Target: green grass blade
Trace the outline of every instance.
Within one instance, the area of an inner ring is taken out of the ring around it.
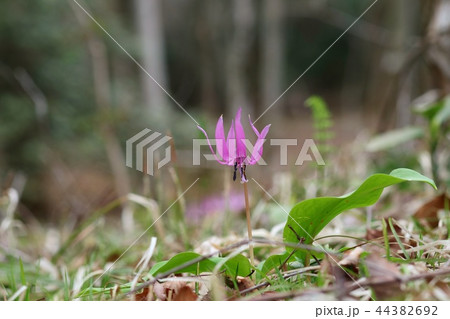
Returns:
[[[387,226],[385,219],[382,219],[382,230],[384,241],[385,248],[386,254],[387,261],[391,259],[390,252],[390,245],[388,233]]]
[[[409,260],[410,259],[410,255],[409,254],[406,250],[398,235],[392,222],[392,218],[389,218],[388,221],[390,228],[397,242],[406,258],[407,259]]]
[[[22,286],[27,286],[27,285],[24,268],[22,259],[20,257],[19,259],[20,273],[20,277]],[[25,294],[24,300],[27,301],[29,300],[29,296],[30,288],[28,287]]]

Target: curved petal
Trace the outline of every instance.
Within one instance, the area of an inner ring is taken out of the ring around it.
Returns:
[[[262,130],[260,135],[259,138],[264,139],[267,135],[271,126],[271,124],[267,124],[269,125],[265,126],[263,130]]]
[[[235,124],[236,144],[236,157],[239,158],[245,158],[246,156],[245,137],[245,133],[243,127],[241,123],[241,114],[242,110],[240,107],[235,118]]]
[[[259,135],[252,152],[251,157],[248,161],[249,165],[253,165],[257,163],[260,159],[262,157],[263,151],[263,145],[265,141],[265,138],[269,131],[271,125],[269,124],[263,129]]]
[[[199,126],[197,126],[198,129],[202,131],[206,138],[211,151],[218,163],[219,162],[221,164],[226,164],[228,163],[219,159],[214,151],[209,139],[209,138],[205,130]]]
[[[216,148],[217,152],[224,161],[229,162],[228,147],[226,144],[225,136],[224,131],[223,116],[220,116],[220,117],[217,123],[215,132],[216,144]]]
[[[233,119],[229,130],[228,133],[226,142],[228,150],[228,161],[227,165],[231,166],[235,164],[234,163],[236,156],[236,145],[235,132],[234,121]]]
[[[258,130],[256,128],[251,120],[250,114],[249,117],[249,122],[253,130],[259,139],[260,134]]]

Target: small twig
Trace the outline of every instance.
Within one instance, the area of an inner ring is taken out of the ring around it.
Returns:
[[[299,236],[298,234],[295,230],[291,225],[287,225],[289,229],[293,232],[300,244],[301,243],[304,241],[304,238]]]
[[[300,237],[293,227],[290,225],[288,225],[289,229],[294,233],[296,237],[299,242],[299,243],[303,243],[305,240],[305,238],[304,237]],[[305,259],[305,267],[308,267],[309,265],[309,258],[307,255]],[[316,257],[315,255],[311,254],[311,255],[314,259],[317,264],[320,264],[320,262]],[[289,257],[290,258],[293,254],[294,253],[293,251]],[[315,241],[318,239],[314,240]]]
[[[289,260],[294,254],[297,250],[298,249],[293,249],[292,251],[283,262],[279,267],[278,269],[280,270],[284,269],[283,268]]]
[[[308,244],[304,244],[288,243],[279,241],[263,239],[253,239],[253,243],[265,244],[270,245],[277,246],[281,246],[288,247],[314,252],[324,253],[335,256],[339,255],[337,253],[325,250],[321,248],[313,246]]]
[[[279,270],[283,270],[282,269],[293,255],[295,252],[296,254],[297,249],[293,249],[292,251],[279,267]],[[303,243],[305,239],[305,238],[299,236],[296,231],[295,231],[291,225],[288,225],[288,228],[294,233],[298,240],[300,244],[304,244]]]

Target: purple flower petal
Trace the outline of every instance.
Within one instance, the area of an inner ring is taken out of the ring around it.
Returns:
[[[225,140],[223,116],[218,119],[215,132],[216,148],[217,155],[214,151],[210,140],[205,130],[198,126],[205,136],[211,151],[217,161],[221,164],[231,166],[235,166],[235,174],[238,167],[239,168],[242,182],[246,182],[245,173],[245,164],[254,165],[261,159],[263,151],[263,145],[265,141],[265,138],[269,131],[271,125],[267,125],[260,133],[257,129],[249,116],[249,122],[254,132],[257,136],[257,140],[248,159],[247,156],[245,132],[241,123],[241,116],[242,110],[240,107],[234,119],[232,122],[226,138]]]
[[[251,120],[251,116],[249,114],[249,122],[253,130],[259,139],[260,134],[258,130],[256,128]]]
[[[216,140],[216,148],[218,153],[223,160],[223,161],[228,162],[229,160],[229,155],[227,143],[226,143],[224,131],[223,116],[220,116],[216,126],[215,136]]]
[[[203,218],[217,214],[224,213],[228,210],[231,212],[236,214],[240,212],[245,209],[245,203],[243,194],[239,192],[232,192],[228,198],[225,198],[222,194],[217,194],[209,196],[200,202],[188,205],[186,212],[186,216],[189,221],[196,222],[200,221]]]
[[[254,146],[251,156],[250,160],[248,161],[249,165],[253,165],[257,163],[260,159],[262,157],[263,151],[263,145],[265,141],[265,138],[269,131],[271,125],[270,124],[268,125],[259,133],[250,120],[251,127],[254,128],[255,133],[257,133],[258,138]]]
[[[228,152],[229,156],[227,165],[232,166],[234,165],[234,163],[236,156],[236,144],[235,133],[234,122],[233,119],[230,128],[228,132],[227,139],[226,143],[228,148]]]
[[[243,127],[241,123],[241,114],[242,110],[240,107],[235,118],[235,124],[236,144],[236,158],[245,158],[246,156],[245,137],[245,133]]]
[[[198,129],[202,131],[206,138],[211,151],[217,161],[221,164],[227,164],[226,162],[219,159],[214,151],[209,139],[208,135],[207,135],[206,131],[199,126],[197,126]]]

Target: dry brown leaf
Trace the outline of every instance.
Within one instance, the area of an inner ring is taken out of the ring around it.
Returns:
[[[108,256],[106,260],[108,262],[114,262],[121,257],[119,253],[118,252],[114,252],[109,255]]]
[[[320,264],[320,269],[319,273],[326,275],[332,275],[331,268],[331,264],[328,258],[324,258]]]
[[[374,253],[370,253],[365,259],[368,270],[369,268],[370,278],[375,279],[383,279],[383,280],[400,278],[401,274],[398,268],[397,264],[389,262],[384,258]]]
[[[365,250],[360,247],[355,247],[357,248],[353,249],[348,253],[346,255],[339,263],[339,265],[344,266],[350,266],[357,267],[359,264],[359,260],[361,255],[364,251]]]
[[[357,247],[346,254],[348,255],[340,261],[336,261],[334,258],[332,262],[327,257],[322,261],[320,265],[320,273],[325,276],[330,278],[334,278],[334,284],[337,289],[337,299],[341,300],[345,300],[349,297],[348,294],[349,291],[345,288],[347,285],[353,283],[357,279],[352,276],[351,271],[358,273],[359,256],[364,250],[359,247]],[[342,268],[344,267],[349,269]]]
[[[434,198],[423,205],[418,209],[414,215],[418,220],[426,226],[431,228],[435,228],[439,225],[438,211],[442,209],[449,208],[450,206],[450,198],[444,193]]]
[[[361,247],[357,247],[346,253],[346,256],[336,265],[331,264],[332,275],[333,274],[335,278],[335,284],[338,288],[337,293],[337,298],[340,300],[347,300],[349,297],[348,292],[345,288],[346,285],[352,282],[358,278],[353,278],[348,269],[358,274],[359,270],[359,264],[360,256],[365,251]],[[343,266],[347,268],[348,270],[345,270],[341,267]]]
[[[167,300],[174,300],[174,299],[181,290],[185,287],[186,287],[190,290],[192,289],[188,287],[186,282],[182,281],[166,281],[161,283],[157,282],[154,284],[153,289],[155,295],[157,299],[164,301]]]
[[[369,240],[383,240],[384,234],[383,236],[383,231],[380,229],[367,229],[366,232],[366,239]],[[396,240],[389,225],[388,219],[384,219],[387,226],[387,231],[389,239],[389,242],[394,243],[396,243]],[[398,233],[396,234],[401,234],[402,230],[399,226],[394,223],[393,222],[394,230]]]
[[[182,287],[174,294],[173,300],[176,301],[196,301],[198,298],[198,296],[194,293],[190,287],[186,286]]]
[[[239,291],[244,291],[242,290],[248,289],[254,286],[254,284],[252,280],[248,277],[245,277],[237,276],[237,282]]]
[[[441,280],[437,282],[436,282],[434,286],[440,289],[448,296],[450,296],[450,289],[449,284]]]
[[[144,288],[142,292],[137,294],[135,294],[135,296],[134,300],[137,301],[145,301],[152,300],[151,295],[151,291],[148,287]]]
[[[370,287],[372,287],[377,297],[377,299],[382,300],[389,299],[399,294],[401,290],[400,283],[401,274],[399,270],[398,265],[390,262],[373,251],[372,253],[368,255],[365,261],[366,266],[369,272],[369,281],[375,283]]]
[[[156,282],[153,287],[154,293],[157,299],[161,300],[165,300],[167,299],[166,290],[162,283]]]
[[[226,277],[225,280],[226,286],[231,289],[234,290],[236,289],[236,284],[239,291],[241,291],[250,288],[254,286],[254,284],[250,277],[247,277],[237,276],[235,280],[235,282],[232,278]]]

